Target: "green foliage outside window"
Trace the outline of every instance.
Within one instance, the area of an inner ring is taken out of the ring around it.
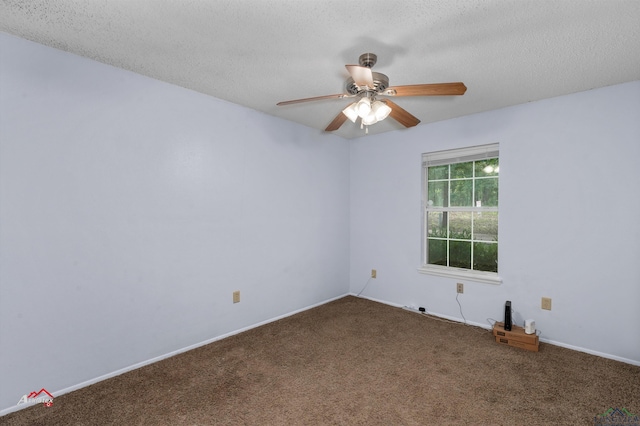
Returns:
[[[498,213],[499,165],[498,158],[427,167],[427,264],[491,272],[498,272]]]

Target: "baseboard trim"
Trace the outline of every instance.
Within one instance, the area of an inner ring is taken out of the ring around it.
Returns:
[[[621,362],[637,366],[640,366],[640,361],[638,361],[622,357],[589,349],[560,342],[544,338],[538,339],[542,342],[581,352]]]
[[[57,391],[52,392],[54,398],[102,381],[106,380],[148,365],[197,348],[278,320],[288,317],[342,298],[349,295],[362,298],[394,307],[407,309],[412,312],[422,315],[419,311],[407,306],[365,296],[359,296],[354,293],[346,293],[336,297],[286,313],[276,317],[220,335],[206,340],[132,365],[115,371],[80,383]],[[640,366],[640,361],[625,358],[548,339],[540,338],[541,342],[554,345],[604,358],[613,360],[637,366]],[[0,410],[0,417],[31,406],[28,404],[22,404]],[[459,318],[432,312],[427,312],[430,315],[463,325],[464,321]],[[478,323],[467,321],[466,324],[472,325],[490,330],[492,328],[487,324]]]
[[[71,386],[57,391],[52,392],[54,398],[80,389],[134,370],[174,356],[200,347],[267,324],[325,304],[342,298],[349,295],[349,293],[345,293],[336,297],[286,313],[270,319],[226,333],[186,347],[149,359],[98,377]],[[0,417],[23,409],[32,406],[31,404],[22,404],[0,410]]]
[[[540,338],[541,342],[597,356],[637,366],[640,366],[640,361],[635,360],[597,351],[552,340],[544,338]],[[391,306],[408,309],[410,311],[423,315],[422,313],[411,307],[406,306],[386,301],[365,296],[359,296],[354,293],[350,293],[350,295],[366,299]],[[458,318],[432,312],[428,312],[428,314],[451,321],[464,324],[464,321]],[[472,325],[490,330],[492,327],[487,324],[472,322],[467,320],[466,324]]]

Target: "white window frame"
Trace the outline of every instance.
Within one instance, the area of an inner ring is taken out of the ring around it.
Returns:
[[[427,171],[428,167],[448,164],[460,163],[489,158],[499,158],[499,143],[427,153],[422,154],[422,214],[423,216],[421,238],[422,238],[422,257],[421,266],[417,269],[420,273],[464,280],[474,281],[492,284],[501,284],[502,280],[497,273],[485,271],[477,271],[468,269],[429,264],[427,262],[427,205],[428,201],[427,186]]]

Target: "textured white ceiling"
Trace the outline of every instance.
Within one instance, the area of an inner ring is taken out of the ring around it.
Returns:
[[[100,61],[303,124],[322,131],[350,100],[331,100],[277,107],[277,101],[341,93],[348,74],[344,64],[356,64],[360,53],[371,52],[379,56],[374,70],[389,75],[391,86],[462,81],[469,88],[464,96],[393,98],[396,103],[426,123],[532,101],[640,79],[640,0],[631,0],[200,0],[0,0],[0,31]],[[359,126],[348,121],[335,133],[347,138],[364,136]],[[405,129],[390,118],[369,128],[371,133]]]

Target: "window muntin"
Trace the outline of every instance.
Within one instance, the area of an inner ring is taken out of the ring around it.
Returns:
[[[425,225],[423,270],[467,270],[472,273],[498,274],[498,209],[499,167],[498,148],[497,144],[488,146],[442,152],[424,155],[425,161]]]

